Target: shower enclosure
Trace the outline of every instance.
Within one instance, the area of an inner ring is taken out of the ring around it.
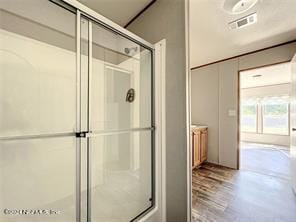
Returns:
[[[1,0],[0,19],[0,222],[72,222],[76,221],[103,222],[131,221],[136,220],[155,206],[155,156],[155,151],[153,66],[154,54],[153,46],[121,28],[75,1],[21,0]]]

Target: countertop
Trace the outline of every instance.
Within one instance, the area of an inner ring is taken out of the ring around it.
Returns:
[[[193,124],[195,125],[191,125],[191,128],[192,130],[197,129],[204,129],[208,128],[208,126],[202,125],[197,125]]]

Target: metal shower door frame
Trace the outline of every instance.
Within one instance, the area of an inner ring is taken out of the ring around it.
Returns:
[[[82,218],[81,212],[82,210],[81,198],[82,166],[82,148],[85,147],[88,159],[89,140],[88,138],[97,136],[89,131],[89,119],[87,124],[82,124],[85,112],[82,108],[82,98],[81,93],[82,89],[81,72],[81,18],[87,18],[89,22],[88,39],[89,43],[88,50],[89,50],[88,71],[88,96],[89,98],[91,89],[90,87],[92,67],[91,63],[92,53],[92,23],[97,23],[108,30],[117,34],[137,44],[150,51],[152,56],[151,63],[151,127],[142,128],[136,130],[139,131],[150,130],[151,134],[151,142],[152,146],[151,149],[152,157],[151,161],[152,173],[151,183],[152,195],[152,202],[151,206],[139,215],[132,219],[131,221],[135,221],[150,212],[155,206],[155,148],[155,80],[155,48],[152,44],[139,37],[115,23],[92,10],[75,0],[48,0],[76,14],[76,67],[77,89],[77,122],[76,135],[77,139],[76,158],[76,222],[86,221],[91,222],[90,213],[90,183],[89,185],[90,180],[89,169],[87,169],[87,205],[86,203],[87,218]],[[132,129],[128,130],[116,131],[119,133],[132,132],[136,129]],[[91,118],[89,116],[90,102],[87,100],[88,107],[87,118]],[[87,159],[87,168],[89,168],[90,161]]]

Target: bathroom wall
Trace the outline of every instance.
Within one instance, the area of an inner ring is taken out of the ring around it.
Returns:
[[[192,124],[207,125],[209,130],[208,139],[208,161],[214,163],[218,163],[218,153],[216,149],[219,145],[219,85],[218,64],[214,64],[209,66],[201,68],[195,71],[191,78],[192,85],[191,89],[192,99],[191,107],[192,117]]]
[[[209,125],[209,140],[214,140],[209,142],[209,152],[208,161],[233,168],[237,168],[238,156],[237,157],[238,147],[238,71],[242,70],[291,60],[296,51],[296,42],[288,44],[247,55],[195,69],[191,71],[191,89],[192,123]],[[219,91],[215,90],[218,84]],[[202,95],[206,98],[201,99]]]
[[[166,91],[166,142],[167,174],[166,178],[167,182],[167,196],[166,200],[167,206],[167,221],[174,222],[183,222],[187,221],[187,162],[186,139],[186,66],[185,39],[185,0],[158,0],[130,25],[128,29],[151,43],[155,43],[163,39],[166,39]]]

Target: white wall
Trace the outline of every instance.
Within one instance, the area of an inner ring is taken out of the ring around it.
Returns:
[[[245,142],[260,143],[267,144],[271,144],[285,146],[289,146],[290,144],[290,136],[282,135],[270,135],[266,134],[248,133],[241,133],[240,136],[240,140]]]
[[[254,97],[258,98],[267,96],[288,95],[290,95],[291,89],[291,84],[287,83],[287,84],[274,85],[259,87],[248,88],[242,89],[241,90],[240,98],[243,99],[254,98]],[[289,146],[290,144],[290,136],[288,135],[273,135],[269,134],[255,133],[241,132],[240,135],[240,139],[241,141],[257,143],[274,144],[284,146]]]
[[[191,78],[192,86],[191,92],[192,94],[192,102],[191,106],[192,118],[192,123],[195,124],[207,125],[210,133],[208,135],[208,162],[219,163],[218,159],[219,157],[218,153],[219,141],[219,75],[217,75],[218,71],[218,64],[214,64],[209,66],[199,69],[195,71]]]
[[[285,61],[291,60],[296,51],[296,43],[293,43],[285,45],[239,57],[234,59],[221,62],[195,69],[191,71],[192,79],[191,87],[192,89],[191,101],[192,109],[192,123],[197,124],[202,123],[210,126],[209,130],[210,140],[219,141],[219,143],[215,146],[209,146],[209,161],[233,168],[237,168],[238,126],[238,84],[238,74],[239,70],[242,70]],[[210,89],[215,85],[217,85],[217,80],[219,85],[219,95],[216,95],[219,101],[219,105],[215,106],[216,112],[212,111],[213,107],[212,105],[215,92]],[[228,110],[234,110],[237,116],[229,116]],[[213,77],[209,78],[204,77],[204,75],[210,75]],[[217,111],[220,117],[216,120]],[[201,95],[204,95],[205,99],[200,99]],[[208,141],[212,144],[215,144],[215,142]],[[202,90],[206,88],[206,92]],[[199,87],[203,85],[202,89]],[[217,136],[217,131],[219,132]]]
[[[273,85],[258,87],[247,88],[241,89],[240,95],[241,99],[244,99],[258,97],[272,96],[285,95],[290,95],[291,91],[291,84],[289,83],[284,83],[286,84]]]
[[[138,35],[150,42],[155,43],[166,38],[166,45],[167,49],[166,54],[166,120],[166,140],[167,174],[166,178],[167,182],[167,196],[166,200],[167,204],[167,221],[174,222],[183,222],[187,221],[187,162],[186,139],[186,63],[185,40],[185,0],[158,0],[129,26],[128,29]]]
[[[223,62],[219,64],[219,148],[219,164],[229,167],[236,168],[237,162],[237,135],[238,137],[237,130],[238,128],[237,115],[229,115],[229,111],[237,111],[238,97],[237,93],[238,87],[238,76],[237,72],[238,68],[238,64],[236,59]]]

